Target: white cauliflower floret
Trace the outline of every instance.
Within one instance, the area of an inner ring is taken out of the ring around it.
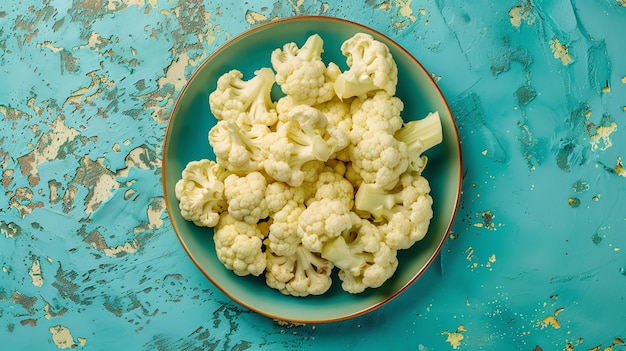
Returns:
[[[223,121],[216,122],[209,132],[208,136],[208,140],[216,156],[216,159],[219,164],[233,172],[246,172],[257,171],[262,169],[268,147],[264,138],[270,134],[270,129],[266,126],[260,124],[256,124],[248,129],[243,129],[238,125],[232,121]]]
[[[344,201],[325,198],[311,202],[299,218],[298,229],[298,234],[302,241],[302,245],[308,250],[320,253],[325,242],[334,238],[351,229],[354,223],[360,220],[358,216],[347,207]]]
[[[220,214],[225,210],[227,205],[223,194],[224,190],[223,177],[228,175],[225,169],[212,160],[203,159],[196,161],[192,161],[188,163],[182,173],[182,178],[175,184],[175,195],[179,202],[182,217],[198,226],[213,227],[217,225]]]
[[[368,288],[378,288],[394,274],[398,264],[397,251],[389,247],[384,240],[384,235],[378,227],[366,219],[362,219],[351,230],[324,244],[322,251],[322,257],[330,261],[340,270],[338,275],[342,282],[342,289],[354,294],[362,292]]]
[[[296,249],[301,241],[298,235],[298,221],[300,216],[304,211],[306,207],[290,199],[283,208],[276,212],[269,227],[269,235],[266,244],[276,255],[283,256],[289,256],[295,254]]]
[[[373,221],[380,224],[385,236],[385,242],[393,249],[407,249],[424,237],[428,230],[433,213],[432,208],[433,199],[430,195],[430,188],[426,179],[418,174],[404,173],[401,178],[401,190],[385,190],[374,184],[362,184],[357,191],[355,198],[355,209],[369,215]]]
[[[241,125],[247,125],[262,124],[268,126],[275,124],[277,120],[277,113],[275,109],[275,103],[271,97],[271,91],[275,81],[275,77],[273,71],[269,68],[262,68],[254,72],[254,77],[246,81],[243,80],[243,74],[237,70],[232,70],[224,74],[218,78],[216,89],[209,96],[209,104],[211,111],[217,120],[229,120]]]
[[[396,63],[390,52],[388,47],[383,43],[374,39],[371,35],[363,33],[357,33],[342,44],[341,51],[345,57],[350,70],[345,71],[336,78],[334,86],[337,95],[341,98],[347,98],[357,96],[362,96],[368,93],[378,90],[384,90],[390,95],[394,95],[396,90],[397,78],[398,73]]]
[[[358,98],[353,101],[350,108],[350,113],[352,117],[352,127],[350,131],[350,137],[353,144],[360,142],[363,138],[363,134],[368,130],[385,132],[385,133],[393,135],[403,126],[403,121],[401,114],[404,108],[404,104],[399,98],[390,95],[384,91],[378,91],[371,97]]]
[[[342,174],[329,167],[327,167],[321,174],[320,172],[316,185],[316,192],[313,200],[320,200],[325,198],[329,199],[338,200],[344,202],[347,208],[352,209],[354,202],[355,189],[350,181],[345,178]]]
[[[427,162],[427,158],[423,153],[427,150],[441,143],[443,139],[443,134],[441,122],[438,112],[434,112],[421,119],[411,121],[395,133],[395,138],[407,145],[407,152],[409,156],[409,163],[408,170],[420,173],[425,167]]]
[[[276,81],[284,93],[294,99],[297,103],[311,105],[329,100],[334,96],[334,90],[333,85],[336,78],[341,72],[336,64],[332,63],[327,66],[321,59],[321,55],[323,51],[323,41],[319,35],[315,34],[310,36],[302,47],[298,48],[297,44],[292,42],[286,44],[281,48],[275,49],[271,55],[271,62],[273,67],[276,72]]]
[[[228,211],[235,219],[246,222],[251,224],[255,224],[269,215],[269,211],[265,195],[267,186],[266,178],[259,172],[251,172],[241,177],[235,174],[230,175],[224,179],[224,196],[228,204]]]
[[[285,256],[281,256],[275,255],[269,248],[266,252],[267,269],[265,275],[267,285],[278,290],[285,295],[299,296],[318,295],[324,294],[332,286],[332,280],[331,275],[333,267],[332,263],[309,251],[300,244],[293,255]]]
[[[305,105],[298,105],[288,112],[286,122],[278,124],[275,132],[270,134],[265,140],[269,148],[266,161],[264,165],[266,173],[277,181],[281,181],[297,188],[307,178],[303,171],[304,164],[315,160],[322,163],[329,159],[332,153],[347,147],[349,140],[346,133],[327,124],[327,119],[318,109]]]
[[[266,265],[266,258],[263,249],[263,244],[264,234],[257,224],[252,224],[237,220],[228,213],[223,213],[220,218],[219,222],[215,229],[213,237],[218,259],[228,269],[240,276],[250,275],[259,276],[265,271]]]
[[[399,141],[392,135],[381,131],[374,131],[368,130],[363,135],[362,140],[355,145],[350,145],[350,158],[353,166],[365,183],[377,184],[384,189],[392,189],[398,183],[400,175],[404,173],[408,167],[408,154],[406,144]]]

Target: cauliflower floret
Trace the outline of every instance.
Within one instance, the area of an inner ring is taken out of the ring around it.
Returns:
[[[433,215],[432,205],[433,201],[430,195],[430,187],[427,180],[419,174],[404,173],[401,178],[401,189],[388,191],[374,184],[363,183],[359,188],[355,197],[355,210],[370,215],[372,220],[377,223],[381,223],[381,228],[385,235],[385,242],[393,249],[407,249],[426,235]]]
[[[243,74],[237,70],[232,70],[224,74],[218,78],[216,89],[209,96],[209,104],[211,111],[217,120],[230,120],[240,125],[247,125],[262,124],[270,126],[276,123],[278,117],[275,108],[275,104],[271,97],[271,91],[275,81],[275,77],[273,71],[269,68],[262,68],[254,72],[254,77],[247,81],[242,80]]]
[[[349,143],[347,135],[342,131],[327,124],[326,118],[318,109],[305,105],[298,105],[288,112],[285,123],[278,124],[275,132],[270,134],[268,139],[264,139],[269,148],[267,159],[264,164],[266,173],[277,181],[281,181],[297,188],[307,178],[303,171],[303,166],[307,163],[313,161],[324,162],[328,160],[332,153],[346,147]]]
[[[408,167],[408,153],[406,144],[399,141],[392,135],[381,131],[374,131],[368,130],[363,135],[363,139],[355,145],[350,145],[350,158],[353,166],[365,183],[369,183],[376,184],[384,189],[393,189],[398,182],[400,175],[404,173]]]
[[[326,116],[328,123],[338,129],[344,134],[349,137],[353,126],[352,118],[350,110],[352,101],[352,99],[344,99],[343,101],[336,97],[326,102],[313,106],[316,108]],[[349,152],[347,147],[333,153],[331,157],[345,162],[349,161]]]
[[[355,223],[361,219],[356,214],[349,209],[343,201],[325,198],[310,203],[304,212],[300,215],[298,225],[298,234],[302,241],[302,245],[308,250],[320,253],[325,242],[334,238],[351,229]]]
[[[357,33],[342,44],[341,49],[344,56],[346,56],[349,70],[343,72],[335,81],[334,88],[337,94],[341,98],[347,98],[357,96],[362,96],[370,92],[378,90],[384,90],[390,95],[394,95],[396,90],[398,70],[395,61],[386,45],[381,42],[374,39],[371,35],[363,33]]]
[[[228,213],[223,213],[220,218],[219,222],[215,229],[213,237],[218,259],[228,269],[240,276],[251,275],[258,276],[262,274],[266,267],[266,258],[263,249],[263,243],[264,235],[261,229],[256,224],[252,224],[237,220]]]
[[[216,156],[216,159],[219,164],[233,172],[248,172],[262,170],[264,160],[266,159],[267,146],[264,138],[270,134],[270,129],[266,126],[260,124],[256,124],[248,129],[243,129],[238,125],[232,121],[227,121],[223,120],[218,122],[210,130],[208,136],[208,140]]]
[[[271,55],[271,62],[273,67],[276,72],[276,81],[286,95],[291,96],[297,103],[311,105],[329,100],[334,96],[333,82],[341,72],[336,64],[332,63],[327,66],[321,59],[321,55],[323,51],[323,40],[319,35],[315,34],[310,36],[302,47],[298,48],[297,44],[292,42],[286,44],[281,48],[274,50]]]
[[[353,209],[355,189],[350,181],[345,178],[342,174],[329,167],[328,167],[319,175],[316,186],[316,192],[314,198],[311,200],[320,200],[325,198],[330,199],[343,201],[348,209]]]
[[[342,289],[354,294],[362,292],[367,288],[378,288],[394,274],[398,264],[397,251],[389,247],[384,240],[384,235],[378,227],[365,219],[361,219],[351,230],[324,244],[322,251],[322,257],[330,261],[340,270],[338,274],[342,282]]]
[[[213,227],[217,225],[220,214],[225,210],[227,205],[223,194],[224,190],[223,177],[228,175],[225,169],[212,160],[203,159],[196,161],[192,161],[188,163],[182,173],[182,178],[175,184],[175,195],[179,202],[182,217],[198,226]]]
[[[398,131],[403,125],[403,121],[401,114],[404,108],[404,104],[399,98],[390,95],[386,92],[381,90],[376,92],[373,96],[369,97],[358,98],[353,101],[350,108],[350,113],[352,117],[352,127],[350,131],[350,137],[353,144],[360,142],[363,138],[364,132],[368,130],[385,132],[392,135]]]
[[[286,204],[286,205],[273,216],[273,220],[269,228],[269,236],[266,244],[276,255],[283,256],[289,256],[295,254],[296,249],[301,241],[298,235],[298,222],[300,215],[304,212],[305,206],[290,199]]]
[[[403,127],[395,133],[395,138],[407,145],[407,150],[409,157],[409,171],[421,173],[425,167],[427,162],[427,156],[422,154],[427,150],[442,142],[443,138],[443,134],[441,122],[438,112],[434,112],[421,119],[409,122]]]
[[[300,244],[293,255],[287,256],[281,256],[275,255],[269,248],[266,252],[266,256],[267,268],[265,276],[267,285],[278,290],[285,295],[299,296],[318,295],[324,294],[331,287],[332,283],[331,273],[334,265],[317,254],[310,252]]]
[[[236,174],[232,174],[224,179],[224,196],[228,204],[228,211],[235,219],[252,224],[256,224],[262,219],[268,217],[269,213],[265,194],[266,194],[267,183],[263,174],[259,172],[251,172],[241,177]]]

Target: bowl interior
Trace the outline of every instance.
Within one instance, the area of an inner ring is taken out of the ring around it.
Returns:
[[[257,27],[233,39],[212,54],[195,72],[180,95],[173,109],[166,134],[163,156],[163,183],[167,208],[173,227],[185,250],[203,273],[221,290],[241,305],[272,318],[296,322],[315,323],[341,320],[365,313],[380,306],[402,292],[423,273],[439,252],[447,236],[458,205],[461,181],[461,158],[458,134],[447,103],[428,73],[410,54],[386,37],[364,26],[338,19],[326,17],[298,17]],[[216,123],[208,107],[208,96],[215,88],[218,77],[232,69],[239,69],[247,80],[260,67],[271,67],[269,58],[272,51],[288,42],[295,42],[300,46],[311,34],[319,34],[324,41],[324,62],[336,62],[342,69],[346,69],[345,58],[340,52],[341,43],[358,32],[368,33],[388,45],[397,63],[399,73],[397,95],[405,104],[403,119],[409,120],[422,118],[432,111],[439,111],[444,133],[443,143],[428,151],[429,162],[424,175],[431,183],[434,215],[427,236],[411,248],[399,252],[399,266],[394,276],[380,288],[367,290],[363,294],[352,295],[341,290],[339,280],[335,275],[332,290],[321,296],[299,298],[286,296],[266,286],[263,277],[239,277],[226,269],[217,259],[212,238],[213,229],[198,227],[182,218],[179,211],[174,188],[188,162],[204,158],[215,159],[207,138],[208,131]]]

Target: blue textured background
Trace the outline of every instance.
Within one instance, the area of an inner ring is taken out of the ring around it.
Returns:
[[[626,3],[622,0],[475,0],[388,0],[355,2],[306,0],[269,0],[220,4],[210,1],[121,0],[3,1],[0,7],[0,163],[2,171],[0,202],[0,339],[7,350],[53,350],[73,347],[88,350],[283,350],[287,349],[446,350],[626,350],[626,174],[619,161],[626,156]],[[462,202],[451,236],[436,264],[404,294],[371,314],[339,323],[316,325],[281,324],[238,307],[213,287],[185,255],[173,232],[163,205],[161,182],[161,146],[171,106],[191,73],[210,53],[234,35],[273,19],[299,15],[327,15],[353,20],[385,33],[418,58],[437,80],[455,115],[462,141],[465,174]]]

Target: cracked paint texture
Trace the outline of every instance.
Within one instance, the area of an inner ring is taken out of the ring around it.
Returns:
[[[474,0],[391,0],[352,2],[332,0],[265,0],[241,2],[138,0],[28,2],[20,0],[0,4],[0,282],[0,339],[13,350],[106,349],[157,350],[413,349],[417,350],[486,349],[519,350],[626,350],[626,307],[626,173],[622,161],[626,154],[626,68],[623,57],[626,3],[614,0]],[[464,155],[463,195],[450,238],[433,266],[403,294],[376,311],[354,319],[327,325],[297,325],[269,320],[230,301],[197,270],[176,239],[167,216],[161,185],[161,155],[163,138],[174,101],[198,65],[223,43],[247,29],[282,18],[303,15],[335,16],[362,23],[391,37],[419,59],[440,87],[456,119]]]

